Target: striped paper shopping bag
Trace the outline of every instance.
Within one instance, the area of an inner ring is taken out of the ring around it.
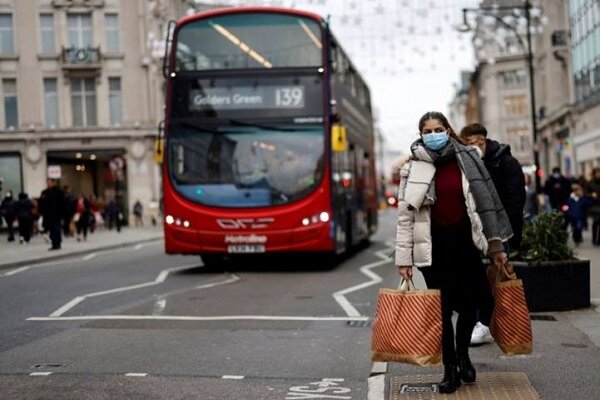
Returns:
[[[439,290],[414,290],[409,290],[407,284],[406,289],[396,290],[380,288],[372,331],[372,361],[393,361],[424,366],[431,366],[440,365],[442,356],[441,351],[441,332],[442,328],[441,315],[441,298]]]
[[[530,318],[523,287],[522,280],[518,279],[512,270],[512,265],[503,266],[495,275],[494,284],[492,290],[494,297],[494,310],[492,316],[490,327],[490,331],[496,342],[505,355],[531,354],[532,350],[532,334]]]

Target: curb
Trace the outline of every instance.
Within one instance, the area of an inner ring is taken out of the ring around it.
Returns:
[[[37,258],[6,263],[4,264],[0,264],[0,270],[8,269],[28,265],[33,265],[42,263],[85,254],[92,252],[98,251],[115,249],[155,241],[162,239],[162,235],[157,237],[144,239],[121,243],[101,246],[92,249],[69,251],[71,252],[60,254],[54,254]]]

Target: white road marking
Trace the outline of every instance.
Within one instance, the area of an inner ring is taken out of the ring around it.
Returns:
[[[159,298],[161,299],[157,300],[154,306],[153,310],[152,315],[161,315],[164,310],[166,306],[166,298]]]
[[[127,291],[157,285],[163,283],[171,272],[179,271],[196,267],[199,265],[195,263],[177,267],[169,268],[161,271],[157,278],[153,281],[139,284],[116,288],[98,292],[95,292],[76,297],[49,315],[51,317],[59,317],[84,300],[88,298],[101,296],[103,295]]]
[[[97,256],[97,253],[93,252],[95,253],[91,253],[83,257],[82,256],[82,260],[86,261],[91,259]]]
[[[388,249],[373,253],[377,256],[382,259],[382,260],[368,264],[360,268],[361,272],[372,280],[342,290],[332,294],[334,298],[346,313],[349,317],[357,317],[361,316],[360,312],[351,304],[345,296],[347,294],[374,285],[383,281],[383,278],[371,271],[371,269],[389,263],[390,261],[389,257],[385,253]]]
[[[175,316],[163,315],[89,315],[87,316],[75,316],[39,317],[31,317],[26,319],[29,321],[73,321],[96,320],[160,320],[183,321],[219,321],[242,320],[279,321],[366,321],[370,319],[367,316],[355,317],[322,317],[300,316],[278,316],[256,315],[241,315],[219,316],[183,316],[179,315]]]
[[[149,374],[145,373],[126,373],[125,376],[130,377],[145,377]]]
[[[242,380],[246,376],[234,375],[224,375],[223,374],[222,379]]]
[[[202,289],[209,288],[217,286],[235,282],[240,280],[240,278],[234,274],[231,274],[231,278],[228,279],[224,281],[222,281],[206,284],[200,285],[194,288],[197,289]]]
[[[7,272],[2,275],[3,276],[11,276],[28,270],[32,267],[28,266],[24,266]]]
[[[52,372],[33,372],[28,375],[32,376],[48,376],[52,374]]]
[[[385,394],[385,374],[382,374],[374,376],[368,378],[368,385],[367,400],[384,400]]]
[[[132,248],[135,250],[136,250],[136,251],[141,249],[144,245],[142,244],[138,244]]]
[[[344,382],[344,378],[324,378],[320,381],[316,382],[312,382],[308,385],[304,386],[294,386],[289,389],[285,399],[290,400],[319,399],[333,399],[348,400],[352,398],[352,396],[341,396],[341,394],[348,394],[351,392],[351,388],[341,387],[339,382]]]

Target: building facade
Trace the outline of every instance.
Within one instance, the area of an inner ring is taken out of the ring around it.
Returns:
[[[567,16],[567,0],[562,0],[543,3],[543,14],[545,19],[542,34],[536,37],[534,58],[537,107],[538,145],[542,170],[549,174],[553,167],[559,167],[566,176],[571,177],[577,174],[574,161],[574,150],[572,144],[574,121],[572,110],[571,62],[568,44],[569,39],[569,24]]]
[[[35,199],[45,187],[47,177],[59,177],[61,186],[68,186],[74,194],[92,195],[105,202],[115,198],[126,212],[138,198],[147,209],[160,200],[160,166],[153,160],[153,145],[158,123],[163,117],[164,94],[162,72],[162,59],[167,22],[182,12],[175,7],[176,1],[144,0],[0,0],[0,175],[3,191],[26,192]]]
[[[495,6],[516,8],[509,10],[484,11],[476,14],[473,41],[477,66],[471,82],[474,88],[469,91],[468,122],[479,122],[486,126],[490,138],[510,145],[512,153],[524,166],[533,164],[532,124],[531,120],[529,78],[527,69],[526,44],[523,39],[526,32],[526,21],[521,12],[522,2],[506,1],[483,1],[481,6],[488,10]],[[478,107],[478,113],[473,112],[472,105]],[[479,121],[473,121],[475,114],[479,116]],[[474,101],[473,96],[478,97]]]
[[[572,66],[572,76],[570,81],[573,85],[573,101],[574,131],[572,137],[572,143],[577,173],[589,178],[593,167],[600,167],[600,2],[596,0],[569,0],[568,5],[568,12],[571,41],[570,45]]]

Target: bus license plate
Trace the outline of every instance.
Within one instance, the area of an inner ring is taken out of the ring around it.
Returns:
[[[264,253],[265,251],[265,246],[263,245],[230,245],[227,249],[228,253]]]

